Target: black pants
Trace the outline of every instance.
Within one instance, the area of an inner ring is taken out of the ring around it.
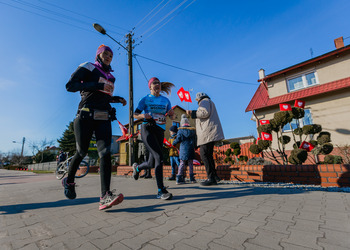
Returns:
[[[163,150],[164,130],[156,125],[142,124],[141,129],[141,137],[143,141],[149,152],[149,156],[148,161],[144,162],[138,166],[139,170],[155,168],[155,175],[157,183],[157,187],[161,190],[164,186],[163,179]]]
[[[200,154],[201,158],[204,163],[206,170],[208,179],[212,180],[214,181],[216,176],[217,176],[215,168],[215,162],[213,156],[214,146],[215,142],[209,142],[209,143],[201,145],[200,146]]]
[[[96,141],[98,153],[100,158],[100,170],[101,192],[102,198],[108,190],[110,192],[111,172],[111,155],[110,151],[112,134],[111,121],[94,120],[90,118],[83,119],[78,116],[74,121],[74,130],[76,142],[77,151],[72,160],[69,169],[67,183],[73,183],[75,175],[80,163],[86,155],[88,151],[93,132],[95,132]]]

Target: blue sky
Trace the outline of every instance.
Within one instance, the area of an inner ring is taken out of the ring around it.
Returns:
[[[250,120],[252,112],[244,112],[257,87],[258,70],[264,68],[268,74],[311,58],[310,48],[315,57],[335,49],[333,40],[339,36],[350,37],[349,22],[350,1],[344,0],[243,1],[175,0],[168,1],[144,0],[106,0],[102,1],[92,0],[57,1],[43,0],[0,0],[0,13],[1,29],[0,50],[2,57],[0,61],[0,99],[1,111],[0,134],[0,153],[19,152],[22,146],[11,142],[26,138],[25,155],[31,155],[30,144],[37,143],[45,139],[55,141],[61,137],[66,127],[74,118],[80,98],[79,93],[68,93],[65,88],[66,83],[79,64],[88,61],[93,61],[97,47],[102,43],[110,46],[115,51],[112,65],[117,80],[114,94],[122,96],[128,100],[128,69],[126,52],[110,39],[96,32],[91,25],[95,22],[101,24],[111,36],[125,45],[123,36],[134,27],[135,48],[134,53],[141,56],[186,69],[247,84],[224,81],[184,71],[151,61],[140,57],[136,57],[147,78],[157,76],[160,80],[173,82],[176,86],[169,98],[173,105],[179,105],[187,109],[197,109],[197,103],[181,103],[175,92],[180,88],[191,90],[192,100],[197,92],[206,92],[216,104],[223,127],[226,138],[256,135],[255,123]],[[149,92],[146,80],[135,59],[134,62],[134,94],[135,106],[140,98]],[[124,124],[128,123],[128,106],[123,107],[117,103],[117,118]],[[121,135],[118,125],[113,122],[113,134]],[[159,3],[159,7],[144,19]],[[147,21],[154,13],[154,17]]]

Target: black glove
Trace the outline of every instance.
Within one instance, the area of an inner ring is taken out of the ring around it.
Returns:
[[[113,106],[113,109],[112,107],[109,113],[110,119],[112,121],[117,120],[116,114],[116,110]]]

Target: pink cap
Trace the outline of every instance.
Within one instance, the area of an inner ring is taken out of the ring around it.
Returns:
[[[160,82],[158,78],[156,77],[151,77],[153,78],[149,79],[148,84],[149,89],[151,85],[154,81],[156,81]]]

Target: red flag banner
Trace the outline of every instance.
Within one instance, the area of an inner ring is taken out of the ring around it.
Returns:
[[[272,141],[272,134],[263,132],[261,132],[262,141],[263,140],[267,140]]]
[[[299,148],[307,150],[309,153],[314,147],[315,146],[310,143],[305,141],[304,141],[303,141]]]
[[[164,137],[163,144],[169,147],[173,147],[173,145],[165,138]]]
[[[288,111],[292,110],[291,105],[289,104],[281,103],[283,104],[279,104],[280,110],[281,111]]]
[[[295,107],[296,107],[304,109],[305,105],[305,101],[297,100],[295,100],[294,108]]]
[[[268,120],[260,120],[259,123],[260,121],[260,125],[270,124],[270,121]]]
[[[123,125],[117,120],[118,123],[123,135],[125,136],[127,133],[128,132],[125,126]]]
[[[179,97],[181,101],[182,102],[185,98],[185,93],[184,93],[185,91],[182,86],[178,91],[177,94]]]
[[[184,101],[189,102],[191,102],[192,104],[191,97],[189,91],[184,91]]]
[[[193,165],[201,165],[201,164],[198,160],[194,159],[193,160]]]

